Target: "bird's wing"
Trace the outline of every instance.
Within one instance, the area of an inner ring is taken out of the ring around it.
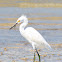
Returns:
[[[31,39],[29,40],[36,41],[38,42],[39,41],[45,41],[41,34],[36,30],[34,28],[30,27],[29,27],[25,29],[26,36],[27,36]]]
[[[38,31],[31,27],[29,27],[25,29],[25,33],[24,37],[28,40],[33,42],[37,44],[38,45],[40,45],[45,47],[47,47],[45,46],[50,47],[50,46],[45,40],[43,37]]]

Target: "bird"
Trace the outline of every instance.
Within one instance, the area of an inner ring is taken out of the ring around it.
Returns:
[[[27,27],[28,23],[28,18],[24,15],[22,15],[22,16],[18,18],[15,24],[11,27],[10,26],[10,30],[18,24],[20,24],[19,29],[20,32],[23,37],[32,45],[34,54],[32,55],[34,55],[33,62],[35,62],[35,53],[37,53],[39,60],[39,62],[41,62],[40,54],[39,53],[37,49],[40,48],[45,48],[49,50],[53,49],[51,47],[46,41],[43,37],[35,28],[31,27]]]

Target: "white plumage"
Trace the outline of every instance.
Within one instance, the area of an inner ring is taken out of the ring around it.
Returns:
[[[34,50],[36,46],[37,49],[38,47],[43,48],[51,49],[50,45],[48,44],[39,32],[32,27],[29,27],[25,28],[28,23],[28,18],[27,20],[26,16],[22,16],[16,21],[21,20],[20,22],[24,21],[23,22],[20,26],[19,29],[19,30],[22,36],[26,39],[32,44],[33,48]]]
[[[20,32],[23,37],[27,39],[33,46],[34,47],[39,48],[37,47],[44,48],[50,49],[51,47],[50,46],[45,40],[42,36],[43,35],[39,35],[41,34],[33,28],[32,27],[28,27],[23,31],[24,34],[21,33],[23,32],[21,32]],[[21,29],[20,28],[20,30],[21,30]]]
[[[39,62],[40,62],[40,56],[39,53],[38,53],[37,48],[47,48],[47,49],[51,49],[50,45],[45,40],[42,35],[36,30],[33,27],[26,27],[28,23],[28,20],[26,16],[23,15],[23,16],[20,17],[20,18],[19,17],[16,23],[13,27],[9,28],[12,29],[16,24],[20,24],[19,30],[21,34],[26,40],[28,40],[32,45],[34,50],[36,50],[37,53],[39,58]],[[35,59],[35,53],[34,53],[34,59]],[[21,23],[21,24],[20,23]],[[26,27],[26,28],[25,28]],[[35,60],[34,60],[35,61]]]

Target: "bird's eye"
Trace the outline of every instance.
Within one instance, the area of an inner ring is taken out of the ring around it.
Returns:
[[[16,21],[19,22],[20,22],[20,20]]]

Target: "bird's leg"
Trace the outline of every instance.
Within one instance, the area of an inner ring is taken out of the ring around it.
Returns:
[[[39,53],[38,52],[36,48],[37,55],[38,53],[39,61],[40,62],[41,62]]]
[[[34,55],[33,62],[35,62],[35,57],[36,59],[35,54],[35,49],[34,51]]]

